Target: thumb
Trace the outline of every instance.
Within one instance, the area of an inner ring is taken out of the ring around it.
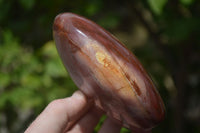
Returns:
[[[68,127],[70,122],[78,120],[89,108],[92,104],[90,101],[89,103],[85,95],[80,91],[77,91],[70,97],[62,99],[58,99],[51,102],[44,110],[28,128],[25,132],[26,133],[43,133],[45,132],[58,133],[62,132],[66,126]]]

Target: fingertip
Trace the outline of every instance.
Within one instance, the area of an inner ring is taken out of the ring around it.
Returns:
[[[75,98],[77,98],[82,99],[87,101],[86,95],[82,92],[82,91],[78,90],[77,91],[73,93],[72,97]]]

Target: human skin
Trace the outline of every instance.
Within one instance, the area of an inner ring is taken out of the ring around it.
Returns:
[[[98,108],[94,106],[93,101],[87,99],[85,95],[80,91],[76,91],[72,96],[67,98],[55,100],[50,103],[44,110],[32,123],[26,130],[25,133],[92,133],[99,120],[104,112]],[[99,129],[99,133],[119,133],[122,126],[118,124],[114,121],[109,118],[107,118],[104,122],[100,130]]]
[[[44,117],[39,116],[38,121],[36,118],[36,124],[39,120],[39,124],[45,118],[50,120],[41,124],[35,125],[36,129],[41,126],[47,125],[46,130],[51,131],[52,125],[59,125],[54,128],[59,128],[61,132],[76,132],[80,131],[85,132],[92,132],[102,113],[101,108],[110,117],[104,124],[99,132],[119,132],[121,127],[122,126],[116,126],[116,122],[121,125],[137,133],[145,133],[150,132],[153,127],[154,127],[164,119],[164,105],[154,84],[137,58],[118,40],[105,30],[93,22],[81,16],[71,13],[64,13],[57,16],[54,22],[53,29],[54,37],[58,51],[63,62],[71,77],[77,86],[87,97],[86,104],[81,104],[77,107],[76,99],[72,101],[68,100],[68,106],[62,105],[61,102],[66,104],[66,100],[57,100],[51,103],[43,112],[50,112],[49,116],[50,116],[52,111],[58,112],[55,114],[62,114],[60,107],[66,111],[66,107],[70,107],[72,114],[76,113],[76,117],[69,118],[70,113],[66,113],[67,115],[60,116],[60,120],[61,118],[65,124],[60,124],[59,118],[56,124],[54,118],[42,116]],[[75,112],[76,108],[81,108],[80,111]],[[56,102],[56,108],[53,106]],[[72,107],[69,105],[73,103]],[[52,121],[55,124],[51,124]]]

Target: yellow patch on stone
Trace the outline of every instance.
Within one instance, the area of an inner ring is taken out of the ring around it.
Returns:
[[[106,54],[101,52],[96,52],[95,56],[98,62],[106,67],[109,66],[110,62],[111,62],[110,58],[111,57]]]

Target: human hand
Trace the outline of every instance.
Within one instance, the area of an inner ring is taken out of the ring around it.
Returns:
[[[67,98],[55,100],[48,105],[44,110],[36,119],[27,129],[25,133],[75,133],[92,133],[103,113],[103,111],[98,108],[94,106],[93,102],[87,99],[85,95],[80,91],[76,91],[72,96]],[[121,126],[109,118],[107,118],[104,122],[100,130],[99,129],[99,133],[116,133],[120,132]]]

